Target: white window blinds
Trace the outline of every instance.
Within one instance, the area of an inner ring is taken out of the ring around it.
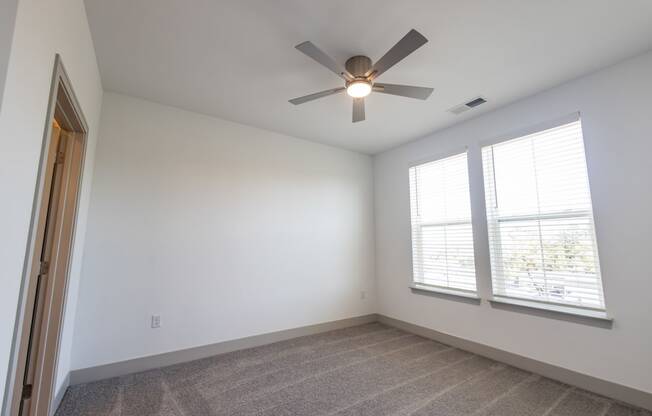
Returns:
[[[601,310],[605,308],[597,251],[591,202],[582,135],[581,121],[576,121],[515,139],[482,148],[493,288],[494,295],[571,305]]]
[[[474,255],[467,162],[466,152],[454,156],[412,167],[409,171],[411,207],[413,266],[413,279],[416,284],[473,292],[476,290]]]

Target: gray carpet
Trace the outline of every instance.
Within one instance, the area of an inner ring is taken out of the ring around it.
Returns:
[[[238,351],[192,362],[69,388],[56,415],[130,416],[251,415],[336,415],[340,416],[427,415],[473,415],[610,416],[641,415],[652,416],[650,412],[631,408],[585,391],[377,323],[374,323],[285,341],[260,347]]]

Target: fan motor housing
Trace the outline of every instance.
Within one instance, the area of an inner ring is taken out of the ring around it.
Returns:
[[[364,56],[353,56],[346,61],[345,66],[346,70],[356,78],[365,77],[365,74],[371,69],[372,63],[371,58]]]

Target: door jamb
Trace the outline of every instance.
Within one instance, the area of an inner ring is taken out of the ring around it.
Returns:
[[[0,412],[4,416],[15,416],[20,402],[20,394],[16,393],[21,391],[24,375],[20,372],[25,369],[22,363],[25,358],[25,345],[29,337],[29,326],[25,320],[30,298],[34,295],[34,283],[29,279],[33,274],[34,256],[37,249],[36,229],[38,225],[38,215],[42,206],[42,197],[46,174],[47,152],[51,141],[52,127],[55,115],[69,124],[68,129],[80,135],[82,144],[81,167],[75,205],[76,209],[73,217],[71,247],[65,279],[62,309],[58,331],[56,335],[54,369],[48,413],[53,413],[56,409],[51,408],[56,393],[55,388],[58,366],[61,335],[64,325],[71,261],[74,255],[76,228],[86,154],[87,142],[89,128],[73,89],[60,55],[56,53],[54,63],[39,164],[31,215],[26,251],[22,274],[12,342],[3,401],[4,405]],[[73,115],[72,119],[66,115]]]

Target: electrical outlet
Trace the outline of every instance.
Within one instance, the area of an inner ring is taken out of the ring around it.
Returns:
[[[152,315],[151,320],[151,328],[159,328],[161,325],[161,319],[160,315]]]
[[[360,294],[360,299],[363,300],[366,298],[366,291],[361,291]]]

